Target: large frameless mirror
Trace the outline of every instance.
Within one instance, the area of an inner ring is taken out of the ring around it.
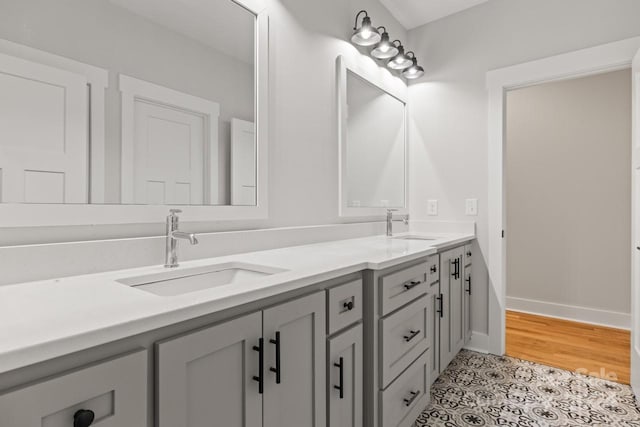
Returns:
[[[217,206],[257,206],[260,187],[258,157],[262,142],[258,135],[257,13],[231,0],[0,0],[0,201],[4,204],[69,204]]]
[[[406,86],[396,78],[387,73],[355,63],[351,64],[343,56],[338,61],[338,85],[341,175],[340,184],[341,212],[343,216],[357,216],[376,215],[387,209],[405,210],[407,205],[407,167],[406,106]]]

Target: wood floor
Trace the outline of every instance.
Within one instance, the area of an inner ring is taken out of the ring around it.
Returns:
[[[628,331],[510,311],[506,313],[506,354],[510,356],[551,366],[629,384],[630,368],[630,335]]]

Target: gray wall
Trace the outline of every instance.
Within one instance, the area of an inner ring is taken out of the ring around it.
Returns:
[[[481,256],[486,257],[488,248],[487,194],[488,190],[487,93],[485,86],[486,71],[639,35],[640,0],[490,0],[483,4],[410,31],[408,44],[416,53],[426,72],[425,76],[411,86],[409,100],[413,121],[410,132],[412,146],[411,163],[411,216],[417,219],[443,219],[464,220],[464,198],[479,198],[479,212],[477,230],[481,252],[474,262],[474,278],[478,287],[487,285],[486,269],[480,262]],[[487,330],[486,303],[478,301],[473,310],[474,331]],[[439,198],[439,217],[426,216],[426,201]],[[488,297],[495,300],[495,295],[489,292]]]
[[[507,92],[507,160],[506,164],[507,220],[509,232],[507,236],[507,296],[560,304],[624,313],[630,313],[631,181],[631,74],[629,69],[584,78],[544,84]]]

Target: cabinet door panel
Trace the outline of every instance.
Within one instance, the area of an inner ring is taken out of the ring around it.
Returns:
[[[258,375],[258,353],[253,350],[261,335],[261,313],[255,313],[232,321],[157,344],[157,359],[158,427],[260,427],[262,423],[262,399],[258,391],[258,385],[252,378]]]
[[[439,375],[439,359],[440,355],[439,350],[440,328],[439,329],[440,322],[439,303],[438,296],[440,292],[439,282],[434,283],[436,284],[431,285],[431,289],[428,295],[428,303],[431,308],[431,312],[428,319],[428,329],[430,336],[430,360],[428,361],[430,374],[429,378],[432,384]]]
[[[306,427],[324,427],[326,420],[326,383],[325,296],[324,292],[318,292],[307,297],[299,299],[263,311],[263,321],[265,352],[264,427],[281,427],[285,426]],[[277,383],[277,346],[276,342],[278,335],[280,346],[280,384]]]
[[[441,256],[441,269],[440,284],[443,312],[440,318],[440,372],[444,371],[448,365],[455,356],[462,348],[464,344],[464,322],[463,318],[464,314],[463,261],[463,248],[461,247],[442,253]]]
[[[331,427],[363,427],[363,392],[362,325],[358,325],[329,340],[328,360],[329,380],[327,391],[329,412],[329,421],[327,425]],[[341,391],[337,387],[342,387],[342,398]]]
[[[472,266],[468,264],[465,268],[465,272],[464,295],[464,317],[465,339],[465,343],[469,342],[471,338],[472,331],[471,324],[471,306],[472,284]]]

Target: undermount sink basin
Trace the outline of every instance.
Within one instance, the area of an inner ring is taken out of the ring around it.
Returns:
[[[394,237],[394,239],[405,240],[418,240],[429,241],[438,240],[437,238],[425,236],[415,235],[405,235],[407,236],[402,236]]]
[[[186,269],[120,279],[116,282],[150,293],[161,296],[175,296],[221,286],[251,283],[263,277],[287,271],[279,268],[243,263],[226,263],[215,265]]]

